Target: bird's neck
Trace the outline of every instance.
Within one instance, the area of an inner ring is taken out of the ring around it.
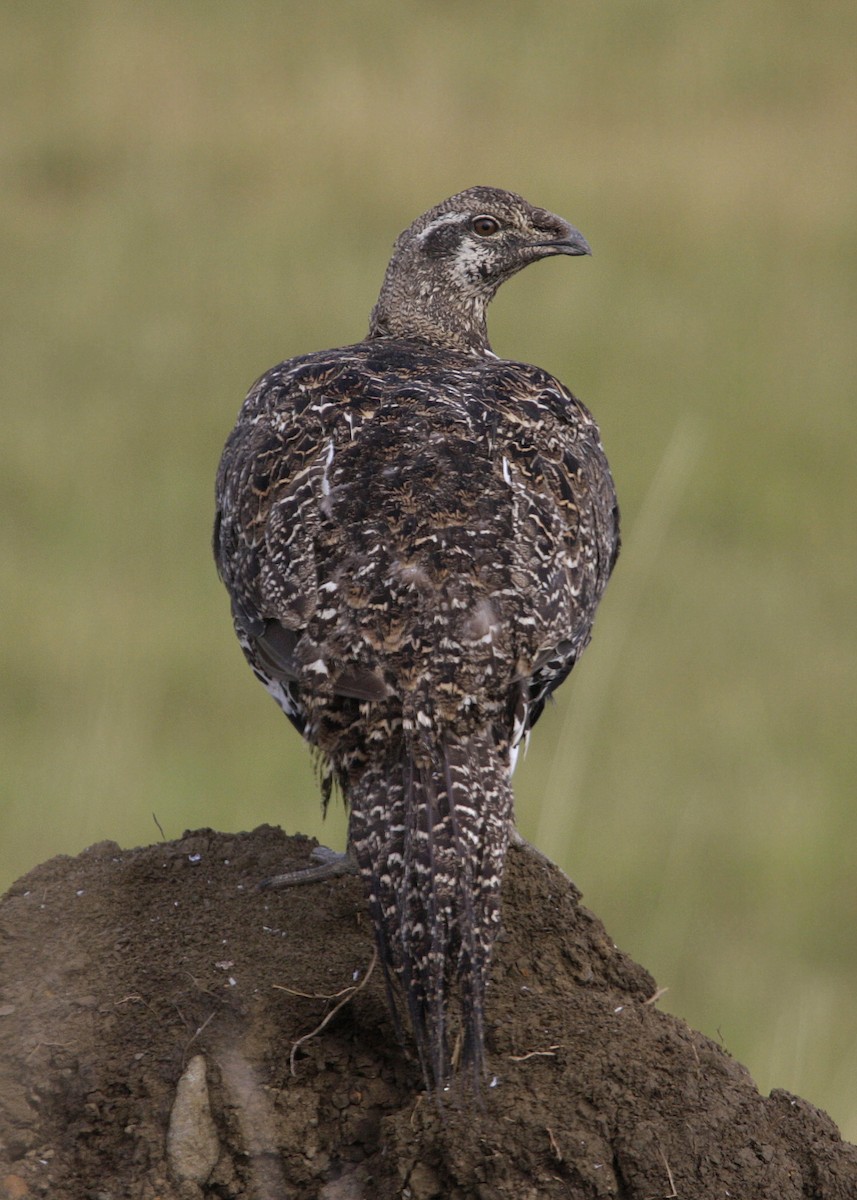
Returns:
[[[429,280],[418,272],[407,272],[401,263],[395,273],[388,271],[377,303],[372,311],[368,337],[372,339],[391,338],[415,338],[440,348],[481,355],[492,355],[487,333],[485,311],[491,296],[484,293],[466,290],[447,281],[440,286],[437,277]]]

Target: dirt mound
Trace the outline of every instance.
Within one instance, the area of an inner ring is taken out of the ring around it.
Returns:
[[[504,896],[504,926],[488,998],[488,1062],[493,1075],[480,1101],[454,1091],[439,1104],[424,1094],[417,1064],[393,1034],[379,970],[366,979],[373,947],[357,880],[347,878],[278,893],[259,893],[254,883],[288,866],[305,865],[313,842],[266,827],[239,836],[197,831],[176,842],[128,851],[103,842],[76,858],[55,858],[26,875],[0,902],[0,1198],[189,1200],[193,1197],[345,1200],[594,1197],[853,1200],[857,1193],[857,1148],[843,1143],[828,1116],[783,1091],[762,1098],[744,1069],[715,1044],[654,1007],[655,981],[616,948],[564,875],[527,851],[511,850]]]

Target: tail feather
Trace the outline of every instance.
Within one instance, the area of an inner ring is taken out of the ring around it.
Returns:
[[[484,998],[491,952],[499,925],[500,888],[513,800],[505,757],[487,732],[462,739],[446,734],[429,744],[402,741],[389,757],[368,766],[349,788],[351,814],[350,837],[364,881],[381,960],[385,967],[391,996],[403,999],[427,1083],[440,1089],[449,1077],[452,1034],[460,1030],[462,1059],[478,1080],[484,1072]]]

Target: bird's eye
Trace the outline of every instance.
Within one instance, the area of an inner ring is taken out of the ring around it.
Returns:
[[[476,234],[481,237],[489,237],[497,233],[500,228],[500,224],[494,217],[485,215],[474,217],[471,223],[471,227]]]

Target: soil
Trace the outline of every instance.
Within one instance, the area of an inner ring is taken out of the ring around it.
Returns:
[[[504,925],[489,991],[487,1046],[491,1075],[478,1097],[461,1084],[439,1098],[426,1095],[415,1059],[393,1032],[380,970],[367,977],[373,947],[358,882],[347,877],[282,892],[259,892],[255,882],[285,868],[306,864],[313,843],[266,826],[246,834],[188,833],[179,841],[128,851],[106,841],[75,858],[56,857],[23,877],[0,901],[0,1196],[5,1200],[197,1200],[202,1197],[265,1200],[338,1200],[538,1198],[853,1200],[857,1195],[857,1147],[843,1143],[829,1117],[782,1090],[762,1097],[745,1070],[718,1045],[657,1009],[655,981],[618,949],[563,874],[528,850],[511,849],[504,892]]]

